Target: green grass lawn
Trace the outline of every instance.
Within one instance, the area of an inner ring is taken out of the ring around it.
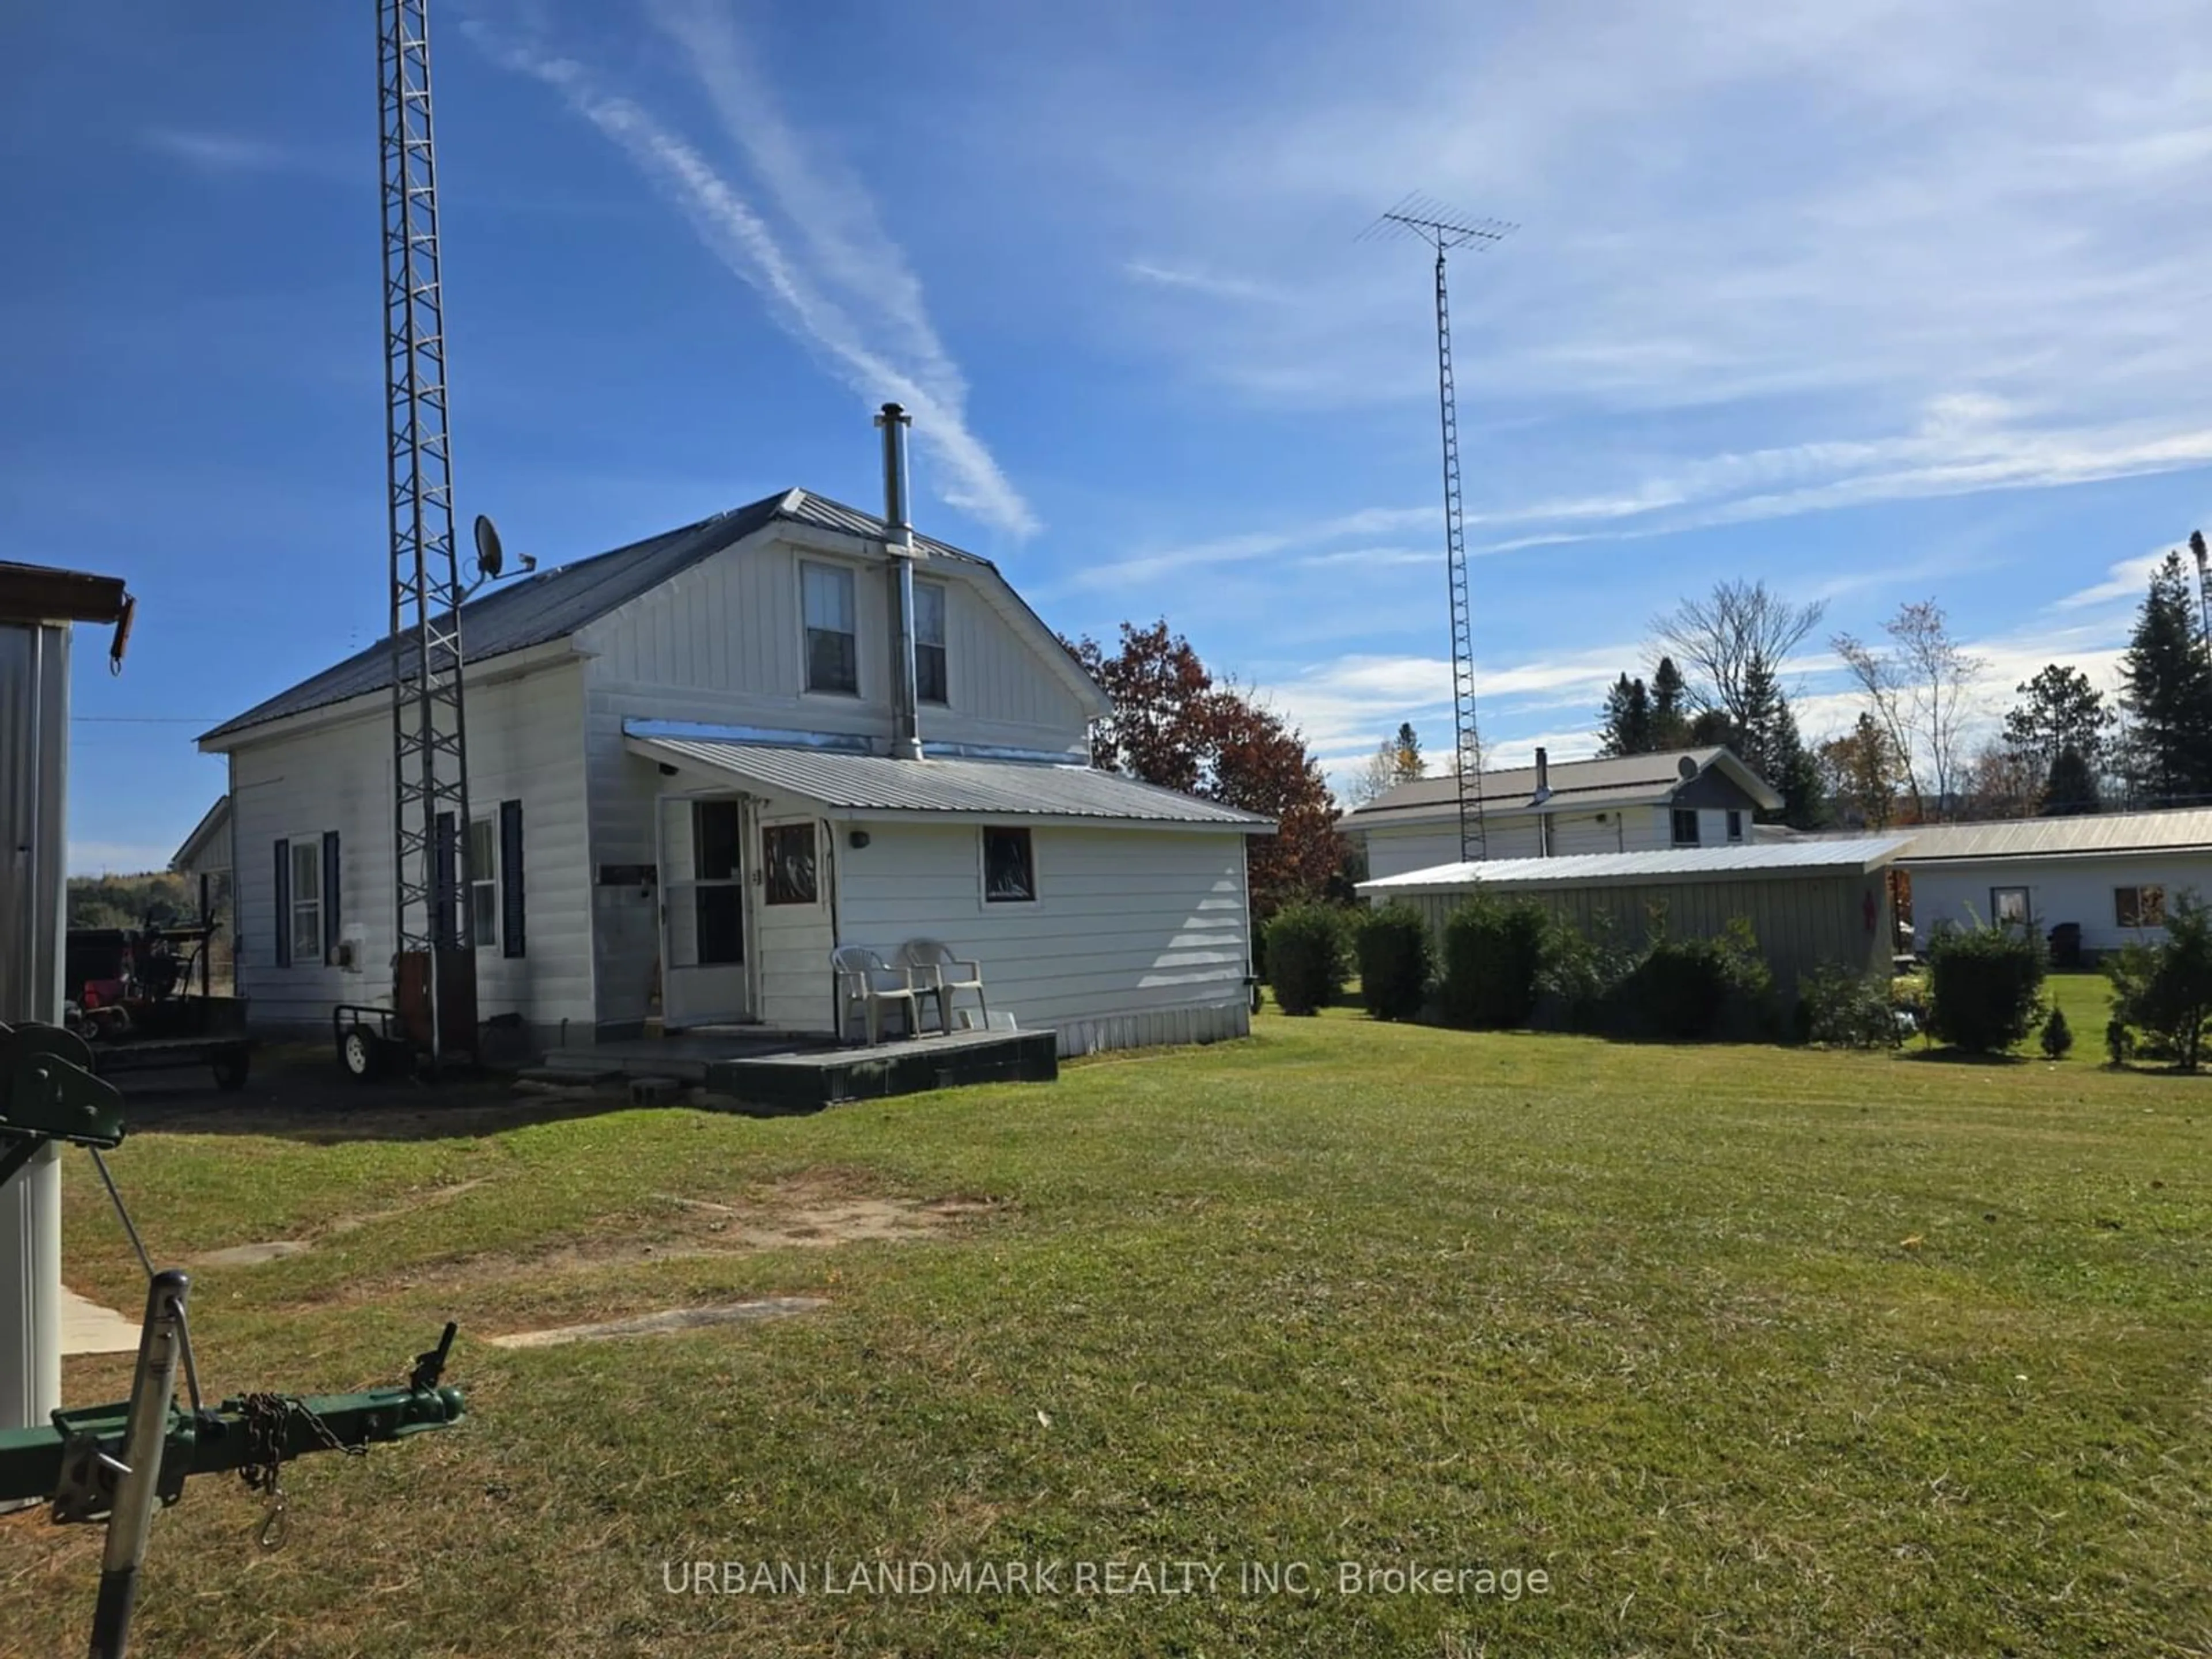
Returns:
[[[455,1431],[293,1468],[290,1542],[258,1552],[258,1501],[229,1479],[199,1480],[156,1525],[135,1651],[157,1656],[686,1655],[2202,1654],[2212,1650],[2212,1080],[2098,1070],[2101,1016],[2063,1066],[1718,1047],[1675,1048],[1383,1026],[1339,1010],[1315,1021],[1266,1017],[1251,1042],[1076,1064],[1054,1088],[990,1087],[767,1122],[680,1109],[519,1120],[465,1096],[454,1116],[172,1121],[132,1138],[112,1161],[156,1258],[179,1261],[253,1239],[310,1239],[303,1255],[195,1275],[195,1329],[208,1390],[331,1389],[392,1379],[450,1316],[473,1417]],[[80,1651],[98,1572],[97,1533],[0,1520],[0,1650]],[[826,1297],[817,1314],[623,1342],[505,1350],[482,1338],[541,1326],[774,1293]],[[820,1595],[824,1561],[1062,1562],[1061,1594]],[[66,1240],[75,1286],[135,1311],[143,1292],[88,1163],[71,1155]],[[960,1201],[909,1240],[748,1242],[756,1213],[829,1217],[891,1199]],[[1543,1595],[1339,1593],[1345,1562],[1544,1572]],[[672,1595],[664,1562],[812,1563],[810,1595]],[[1212,1593],[1077,1594],[1075,1563],[1221,1565]],[[1245,1593],[1243,1563],[1308,1564],[1317,1594]],[[114,1395],[124,1364],[72,1363],[73,1403]]]

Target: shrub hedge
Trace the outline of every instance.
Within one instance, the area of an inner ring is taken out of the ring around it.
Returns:
[[[2042,939],[2019,927],[1983,927],[1939,931],[1929,947],[1929,1029],[1938,1040],[1972,1053],[2002,1053],[2019,1044],[2040,1022],[2044,1014],[2041,996],[2047,951]]]
[[[1443,942],[1443,1001],[1445,1018],[1453,1024],[1481,1027],[1520,1027],[1528,1024],[1535,1003],[1538,975],[1552,924],[1545,911],[1529,902],[1501,903],[1480,896],[1462,906],[1446,922]]]
[[[1806,1041],[1827,1046],[1856,1048],[1895,1048],[1900,1044],[1902,1030],[1888,981],[1883,976],[1858,974],[1839,966],[1827,965],[1803,976],[1799,987],[1802,1031]]]
[[[1334,907],[1316,902],[1299,902],[1280,910],[1266,927],[1265,951],[1268,978],[1284,1013],[1310,1016],[1340,993],[1346,977],[1348,928],[1345,914]]]
[[[1363,1002],[1370,1017],[1384,1020],[1413,1020],[1422,1012],[1433,967],[1434,952],[1429,928],[1422,913],[1401,900],[1371,910],[1358,925],[1356,950]]]

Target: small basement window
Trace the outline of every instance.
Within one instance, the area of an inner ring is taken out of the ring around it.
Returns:
[[[499,942],[499,889],[497,877],[497,836],[494,820],[488,817],[471,820],[467,853],[467,878],[470,899],[470,943],[477,949],[496,948]]]
[[[295,964],[319,963],[324,958],[322,904],[323,885],[320,839],[304,836],[290,842],[290,959]]]
[[[987,902],[1034,902],[1036,896],[1031,830],[1026,827],[1011,828],[986,827],[982,831],[984,896]]]
[[[805,650],[805,687],[809,692],[857,694],[859,688],[854,573],[849,568],[808,563],[801,566]]]
[[[2162,885],[2148,884],[2115,889],[2115,908],[2117,926],[2128,928],[2164,927],[2166,922],[2165,890]]]
[[[816,903],[818,887],[815,823],[810,822],[766,826],[763,833],[765,902],[769,906]]]
[[[915,585],[916,695],[920,702],[942,705],[950,702],[946,630],[947,590],[940,584],[919,582]]]
[[[1674,809],[1672,812],[1672,841],[1676,846],[1693,846],[1698,844],[1700,839],[1698,815],[1694,809]]]
[[[2026,887],[1992,888],[1990,894],[1990,915],[1995,925],[2027,927],[2031,921],[2030,890]]]

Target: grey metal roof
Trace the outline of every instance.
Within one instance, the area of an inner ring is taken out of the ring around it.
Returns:
[[[2212,806],[2137,813],[2099,814],[2001,822],[1923,826],[1908,831],[1911,844],[1901,860],[1906,864],[1989,859],[2107,856],[2140,851],[2212,850]]]
[[[574,563],[502,582],[464,605],[460,616],[464,649],[471,664],[564,637],[775,521],[795,522],[880,541],[888,532],[882,519],[797,489]],[[390,638],[386,638],[212,729],[200,742],[227,737],[256,726],[386,689],[392,684]],[[989,562],[939,541],[916,537],[930,554],[988,568]]]
[[[1028,763],[944,759],[900,760],[871,755],[679,738],[632,736],[631,750],[674,764],[710,769],[845,812],[909,812],[1087,819],[1194,828],[1231,828],[1257,834],[1273,830],[1273,820],[1089,767]]]
[[[1473,888],[1517,889],[1569,885],[1684,884],[1705,880],[1778,878],[1826,873],[1864,873],[1893,861],[1909,844],[1905,836],[1880,836],[1526,859],[1453,863],[1360,883],[1357,890],[1382,896],[1469,890]]]
[[[1737,774],[1755,797],[1771,789],[1723,746],[1714,746],[1619,757],[1552,762],[1547,769],[1551,793],[1540,803],[1536,799],[1537,772],[1534,766],[1486,771],[1480,775],[1480,793],[1486,812],[1528,811],[1542,805],[1553,811],[1599,810],[1639,805],[1662,805],[1690,779],[1718,763]],[[1401,782],[1346,816],[1347,826],[1426,818],[1457,810],[1457,779],[1449,774]],[[1685,775],[1685,761],[1694,769]]]

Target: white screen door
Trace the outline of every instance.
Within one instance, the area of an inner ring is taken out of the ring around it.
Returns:
[[[737,798],[663,798],[659,805],[664,1019],[671,1028],[745,1021],[751,1017],[747,992],[747,928],[743,858],[743,815]]]

